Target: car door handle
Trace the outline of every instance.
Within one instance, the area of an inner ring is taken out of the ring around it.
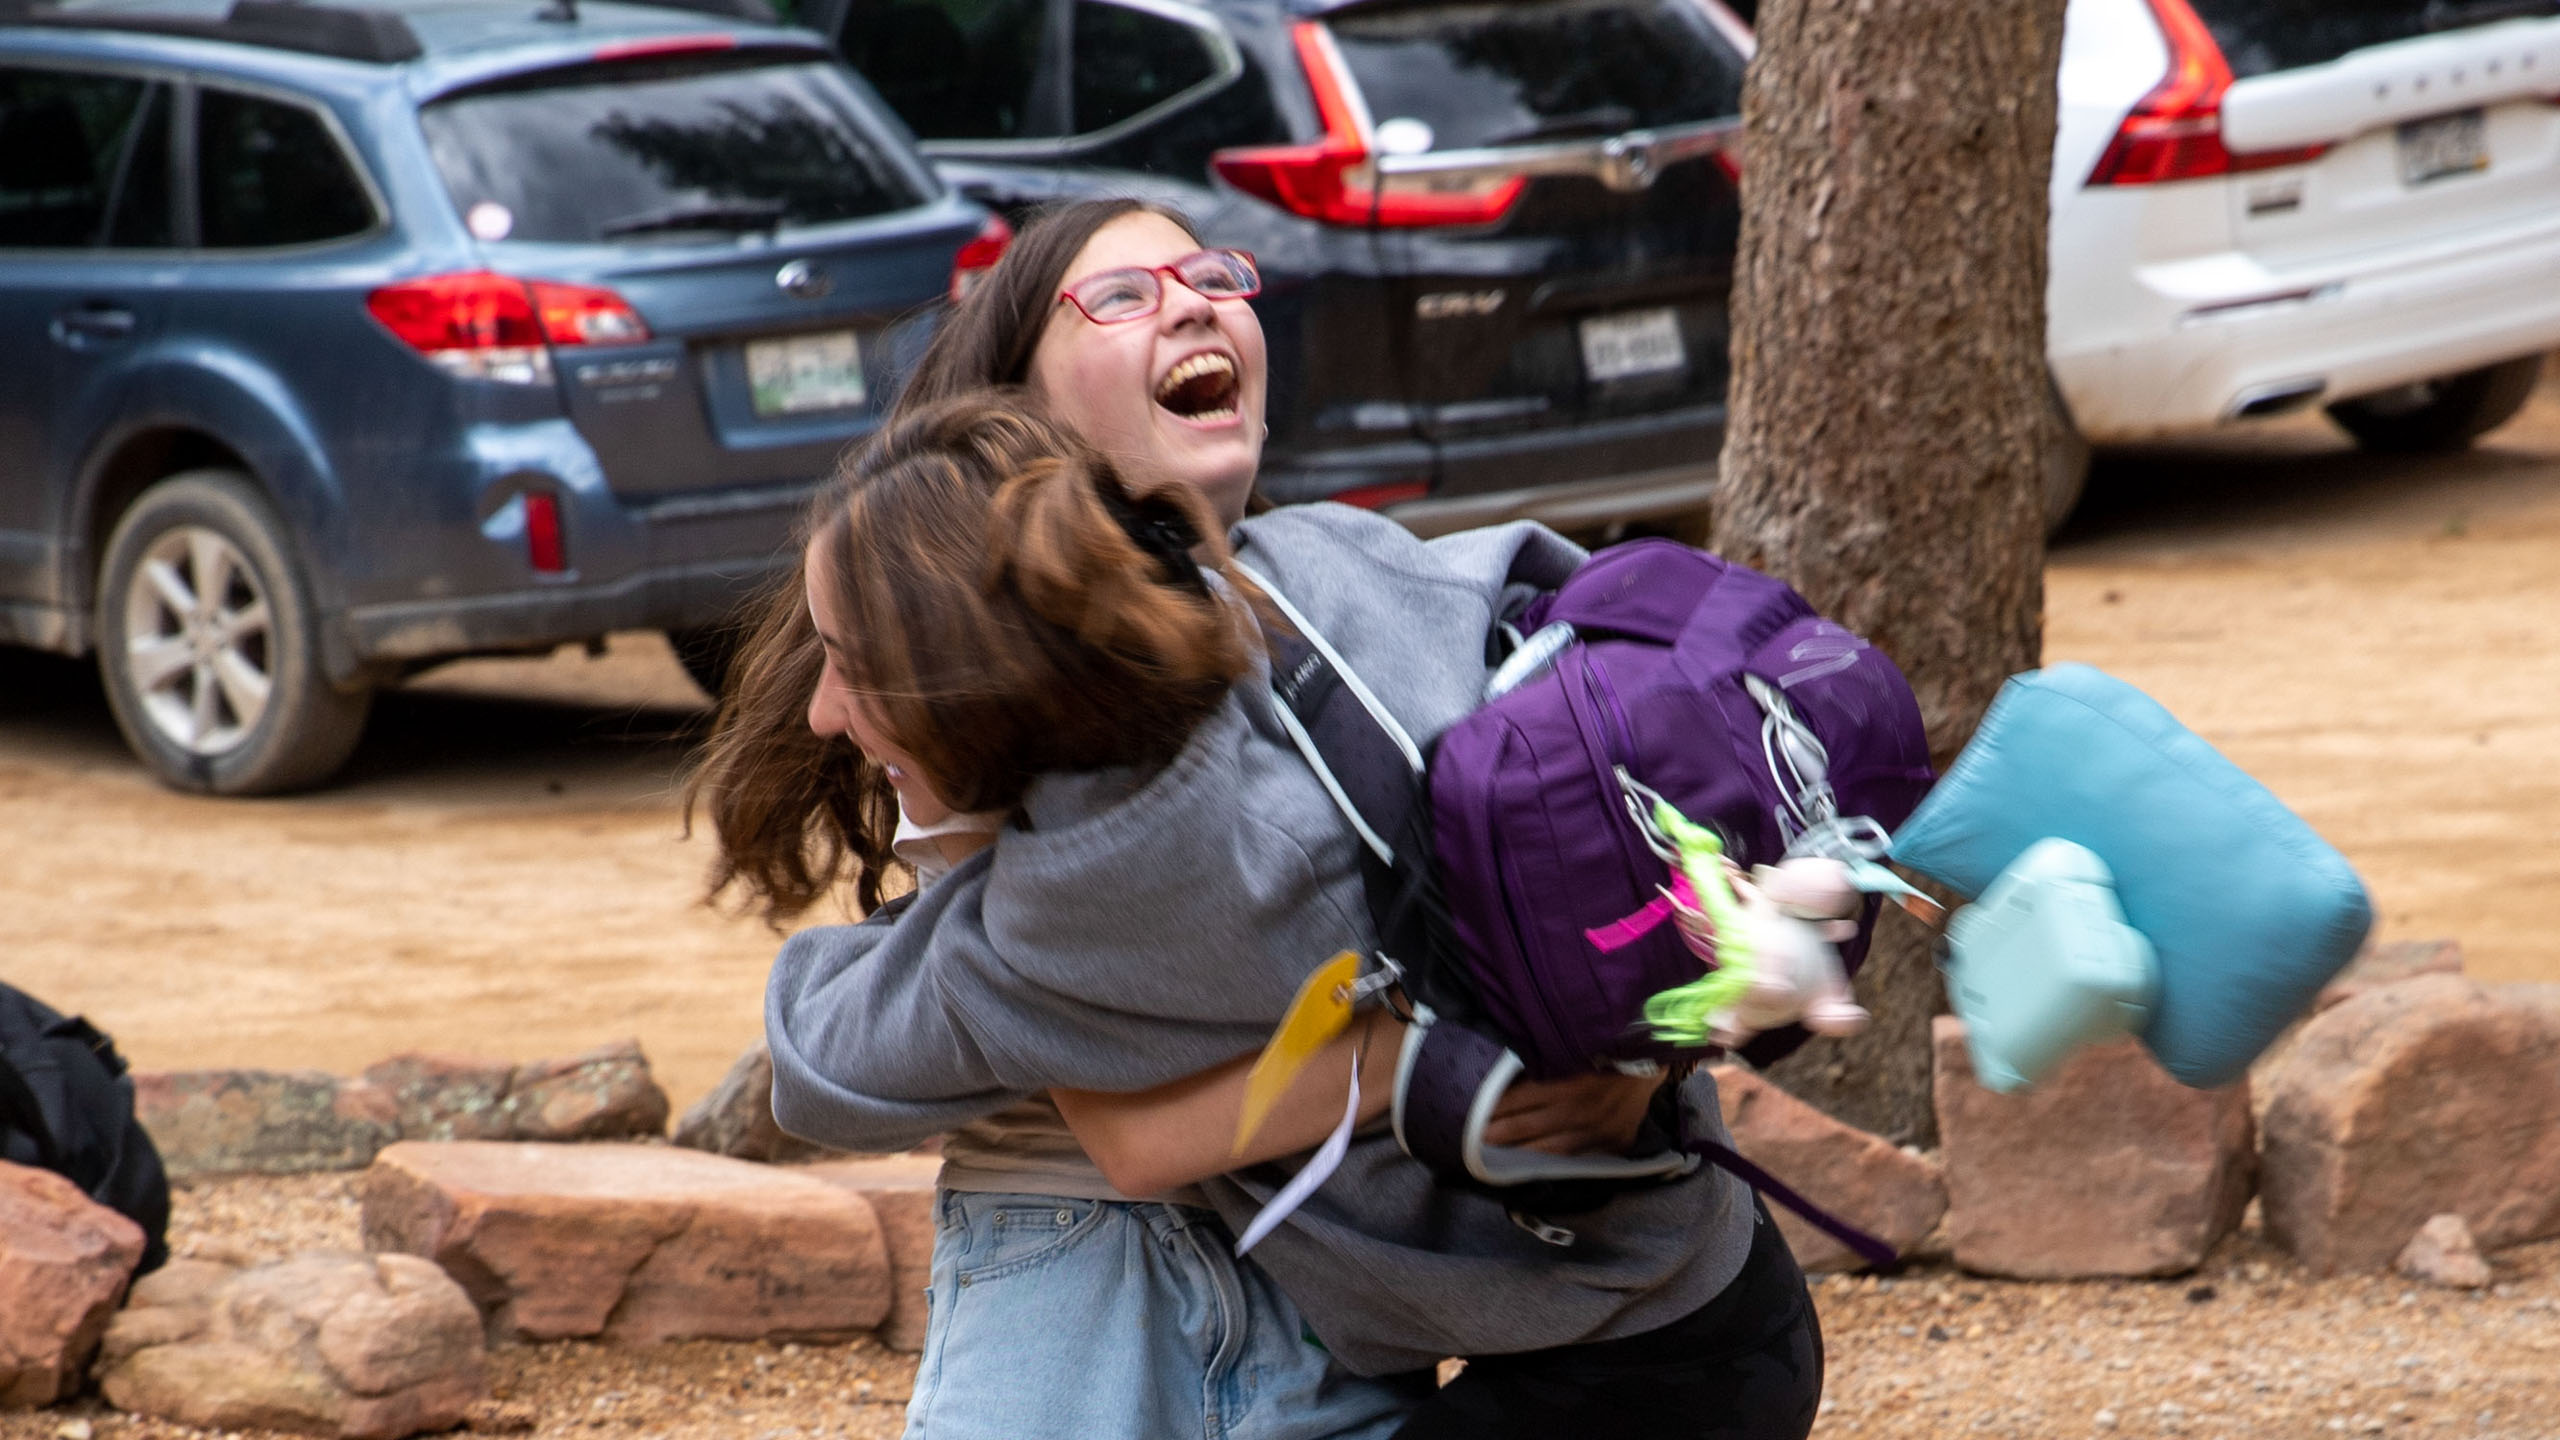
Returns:
[[[137,329],[137,316],[130,310],[105,302],[91,302],[58,312],[51,325],[51,333],[56,342],[71,348],[122,341],[131,337]]]

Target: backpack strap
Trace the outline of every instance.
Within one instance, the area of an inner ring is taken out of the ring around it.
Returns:
[[[1236,569],[1267,596],[1289,627],[1265,626],[1275,716],[1363,845],[1362,872],[1382,969],[1422,999],[1448,1002],[1450,942],[1433,875],[1425,759],[1420,746],[1319,630],[1267,577],[1238,560]]]

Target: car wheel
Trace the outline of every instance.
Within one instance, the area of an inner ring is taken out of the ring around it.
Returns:
[[[743,639],[741,632],[733,625],[721,624],[666,632],[666,638],[687,674],[706,695],[716,702],[722,697],[727,679]]]
[[[2092,461],[2092,448],[2076,424],[2057,386],[2048,386],[2055,432],[2046,449],[2042,499],[2045,534],[2048,540],[2059,531],[2083,499]]]
[[[316,614],[297,570],[283,524],[245,475],[210,468],[177,475],[146,490],[116,523],[101,567],[95,615],[101,676],[117,722],[130,747],[170,786],[186,791],[232,795],[270,794],[317,784],[336,772],[353,749],[369,709],[369,690],[343,691],[331,685],[319,662]]]
[[[2332,404],[2326,408],[2330,417],[2368,450],[2393,453],[2416,453],[2459,449],[2513,417],[2526,403],[2541,373],[2542,357],[2538,354],[2484,368],[2420,382]]]

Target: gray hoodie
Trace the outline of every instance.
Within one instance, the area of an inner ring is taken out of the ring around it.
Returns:
[[[1128,1092],[1167,1083],[1261,1047],[1308,971],[1339,950],[1372,944],[1353,835],[1279,725],[1264,676],[1241,682],[1164,770],[1046,776],[1025,799],[1029,828],[1011,828],[894,917],[794,935],[773,970],[766,1002],[777,1120],[790,1132],[843,1149],[899,1149],[1052,1086]],[[1754,1214],[1746,1187],[1712,1167],[1680,1182],[1633,1190],[1568,1223],[1580,1239],[1559,1249],[1512,1223],[1498,1199],[1438,1181],[1375,1127],[1356,1138],[1339,1172],[1254,1252],[1338,1359],[1366,1375],[1417,1368],[1445,1356],[1517,1352],[1644,1333],[1704,1305],[1740,1270]],[[1418,740],[1426,742],[1477,705],[1486,676],[1484,638],[1507,599],[1561,582],[1583,553],[1544,528],[1521,523],[1422,542],[1391,521],[1344,506],[1291,507],[1243,523],[1237,552],[1288,596]],[[1294,1160],[1254,1167],[1203,1184],[1209,1201],[1238,1229],[1295,1171]],[[1697,1075],[1680,1097],[1691,1133],[1724,1140],[1712,1081]]]

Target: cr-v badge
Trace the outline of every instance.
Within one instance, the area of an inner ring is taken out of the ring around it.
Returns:
[[[1416,300],[1415,308],[1417,317],[1424,320],[1488,316],[1500,308],[1506,297],[1506,292],[1500,289],[1479,291],[1440,292],[1421,295]]]
[[[794,260],[783,265],[775,274],[775,283],[780,290],[796,299],[813,300],[827,296],[832,291],[832,280],[825,271],[807,260]]]

